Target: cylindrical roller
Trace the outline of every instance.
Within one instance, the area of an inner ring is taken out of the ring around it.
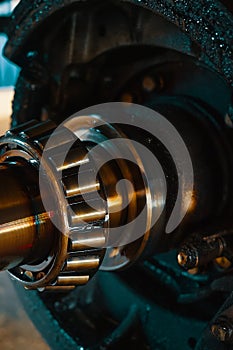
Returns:
[[[94,201],[90,201],[90,206],[88,203],[84,202],[78,203],[70,206],[71,212],[71,216],[72,226],[79,225],[81,224],[79,223],[91,223],[100,221],[104,221],[104,220],[106,213],[106,209],[105,209],[102,201],[100,200],[92,200]]]
[[[71,197],[78,196],[83,194],[95,192],[100,190],[100,184],[97,180],[95,181],[92,180],[92,177],[89,170],[87,172],[79,174],[79,177],[81,174],[82,182],[81,184],[79,184],[79,178],[76,174],[63,179],[63,181],[65,189],[65,193],[67,197]]]
[[[92,231],[90,230],[86,232],[85,231],[79,232],[72,232],[71,237],[71,251],[80,251],[87,248],[87,247],[94,248],[102,248],[106,246],[106,238],[104,234],[104,232],[102,228],[97,228],[99,229],[95,229]]]
[[[73,259],[72,257],[68,259],[66,265],[66,271],[80,271],[80,270],[84,271],[88,269],[94,269],[98,268],[100,263],[100,259],[98,257],[82,258],[74,257]]]
[[[57,284],[60,286],[71,286],[76,285],[74,286],[81,285],[85,285],[89,280],[89,276],[59,276],[57,280]]]

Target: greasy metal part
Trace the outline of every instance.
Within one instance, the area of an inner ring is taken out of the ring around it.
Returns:
[[[75,153],[73,149],[67,157],[62,167],[57,162],[60,150],[59,146],[53,150],[54,157],[50,160],[50,164],[43,164],[45,173],[48,178],[44,190],[47,197],[51,196],[51,202],[56,203],[49,213],[39,212],[43,206],[40,196],[39,181],[39,170],[44,140],[48,138],[54,130],[54,124],[50,122],[40,124],[32,122],[7,132],[5,137],[0,138],[1,154],[2,193],[2,210],[4,221],[0,228],[2,242],[1,247],[3,268],[10,269],[11,275],[23,284],[28,289],[50,290],[54,287],[56,291],[61,287],[61,291],[71,289],[75,286],[87,283],[94,271],[98,269],[102,259],[104,250],[99,244],[105,242],[104,231],[101,227],[100,220],[104,221],[105,211],[103,207],[100,214],[92,212],[84,206],[80,205],[73,221],[72,216],[68,220],[69,210],[67,209],[66,192],[68,192],[68,200],[74,200],[69,190],[69,182],[66,183],[66,191],[57,181],[56,172],[61,173],[66,177],[66,171],[70,172],[75,169],[71,176],[73,176],[86,154],[83,147],[78,147]],[[74,230],[78,222],[79,230],[82,216],[90,223],[85,236],[85,228],[81,232],[81,241],[79,241],[79,232]],[[56,214],[64,228],[61,233],[54,226],[51,221]],[[97,244],[98,248],[83,247],[86,242]],[[63,136],[64,143],[71,141],[64,131]],[[13,191],[11,200],[9,196],[10,187]],[[22,171],[29,173],[30,177],[25,176]],[[34,179],[33,186],[29,182]],[[82,206],[82,214],[78,211]],[[72,235],[74,235],[74,243],[72,243]],[[34,207],[35,216],[32,215]],[[84,164],[90,161],[84,160]],[[75,255],[81,253],[81,257]],[[23,170],[19,171],[20,165]],[[96,220],[100,223],[95,225]],[[54,193],[58,194],[53,198]],[[82,256],[86,252],[85,258]],[[22,249],[23,253],[19,254]]]
[[[188,270],[203,266],[225,255],[228,257],[232,255],[233,237],[231,231],[227,232],[228,231],[212,235],[211,234],[207,235],[198,233],[193,234],[181,247],[178,252],[177,259],[179,265],[184,269]]]
[[[226,299],[224,303],[213,318],[209,324],[206,328],[200,339],[198,343],[197,349],[200,350],[202,349],[205,350],[209,349],[218,350],[232,349],[233,339],[233,327],[232,318],[233,314],[232,299],[232,291]]]
[[[219,153],[224,144],[218,143],[218,151],[215,144],[215,140],[211,134],[207,138],[204,129],[212,125],[213,133],[219,133],[211,123],[201,123],[197,117],[196,105],[184,109],[179,106],[179,99],[174,100],[168,96],[155,102],[156,109],[162,111],[174,124],[181,135],[189,141],[189,149],[191,156],[198,150],[197,137],[206,145],[205,151],[197,158],[193,157],[194,174],[199,177],[193,188],[188,188],[198,200],[193,201],[188,210],[184,225],[180,225],[178,234],[174,232],[172,238],[167,239],[164,233],[167,220],[176,200],[177,186],[177,172],[170,153],[166,151],[159,141],[148,132],[135,127],[130,127],[120,124],[115,126],[104,122],[104,127],[88,128],[87,132],[71,146],[70,143],[78,130],[73,130],[76,126],[71,119],[69,132],[66,128],[54,132],[54,125],[50,121],[21,127],[8,132],[1,140],[2,148],[2,160],[11,160],[13,156],[20,155],[32,162],[42,165],[47,187],[43,191],[48,198],[52,196],[51,212],[57,217],[60,229],[59,237],[53,248],[53,256],[47,265],[35,272],[30,268],[13,271],[13,275],[30,289],[37,288],[41,290],[49,286],[71,286],[81,284],[88,280],[99,268],[104,257],[102,268],[109,271],[117,270],[132,264],[140,258],[174,247],[182,238],[187,228],[212,214],[212,209],[210,199],[215,191],[215,177],[202,196],[201,188],[210,176],[212,167],[221,168],[220,161],[215,155],[213,163],[209,156],[214,149]],[[134,162],[127,162],[121,152],[113,143],[121,136],[143,143],[158,157],[164,170],[168,192],[167,198],[163,198],[164,194],[161,189],[155,188],[154,181],[143,181],[142,168],[143,163],[130,141],[128,146]],[[204,238],[201,252],[191,248],[181,250],[178,259],[180,264],[190,269],[222,255],[225,242],[219,237],[214,237],[213,240]],[[136,239],[123,229],[125,224],[135,220],[144,207],[146,207],[146,217],[140,238]],[[108,147],[104,146],[95,159],[103,160],[101,168],[95,181],[88,182],[88,176],[98,165],[91,155],[92,147],[107,140]],[[79,130],[85,130],[86,126],[94,123],[96,117],[93,112],[80,119],[78,126]],[[228,184],[223,172],[216,180],[218,188],[215,198]],[[123,194],[116,192],[116,185],[123,178],[131,182],[132,187],[124,187]],[[107,228],[121,227],[121,234],[113,242]],[[159,224],[151,226],[151,222],[165,202],[165,208]],[[109,146],[117,157],[110,162],[105,161]],[[78,177],[80,166],[86,183],[80,185]],[[62,148],[60,144],[71,147],[66,155],[62,157]],[[208,158],[208,167],[199,175],[199,170]],[[226,199],[219,196],[219,208],[224,207]],[[81,253],[81,247],[94,242],[93,252],[87,246]],[[157,196],[161,199],[153,206],[150,199]],[[125,211],[123,195],[130,200]],[[94,195],[88,204],[85,200],[85,196],[90,194]],[[82,275],[87,269],[91,274],[85,279]],[[181,122],[186,116],[190,115],[189,121]],[[95,188],[103,196],[95,195]],[[50,140],[44,151],[45,140]],[[61,138],[57,145],[57,132]],[[180,115],[177,123],[174,115]],[[55,144],[51,137],[55,132]],[[44,149],[43,162],[40,157]],[[82,253],[86,259],[80,260]],[[80,111],[81,115],[85,115],[85,111]],[[125,244],[125,238],[131,240]],[[205,254],[208,247],[208,258]],[[188,126],[192,121],[192,129]],[[199,115],[205,111],[198,111]],[[105,244],[100,247],[103,240]],[[68,270],[70,275],[65,275]],[[150,123],[154,122],[152,117]]]
[[[227,350],[232,348],[233,341],[232,334],[232,317],[233,313],[232,300],[232,287],[230,293],[224,299],[223,304],[212,318],[201,335],[196,348],[198,350],[206,350],[210,349],[217,350]]]
[[[151,150],[157,154],[167,174],[169,193],[176,193],[177,183],[177,175],[170,156],[156,140],[151,140],[150,134],[145,133],[133,127],[129,128],[119,125],[115,128],[106,126],[102,130],[90,130],[88,136],[89,144],[85,139],[77,140],[64,162],[60,161],[60,145],[70,144],[70,136],[61,132],[54,138],[60,143],[55,147],[51,146],[50,160],[51,168],[46,168],[46,175],[50,180],[55,202],[62,205],[60,213],[67,213],[67,219],[64,223],[64,233],[69,228],[69,235],[60,235],[58,240],[62,247],[62,254],[58,244],[54,249],[57,254],[50,271],[48,271],[48,266],[33,271],[30,266],[26,266],[23,271],[23,281],[27,289],[38,289],[45,292],[58,291],[67,293],[74,290],[77,285],[81,286],[87,283],[95,272],[99,269],[104,253],[101,244],[107,245],[106,232],[100,224],[104,223],[109,206],[117,207],[119,211],[108,217],[113,225],[121,224],[122,220],[121,200],[115,190],[115,184],[122,176],[118,169],[120,168],[124,176],[130,180],[139,191],[134,191],[140,194],[140,198],[153,189],[149,183],[145,192],[145,184],[141,181],[138,169],[122,160],[115,162],[108,163],[100,170],[98,179],[88,187],[87,182],[81,189],[78,183],[74,184],[74,178],[81,163],[91,172],[95,162],[87,154],[87,145],[89,150],[100,140],[110,139],[121,131],[131,139],[133,133],[134,138],[146,143]],[[215,145],[215,138],[205,132],[201,133],[201,125],[204,129],[211,128],[215,136],[215,128],[211,122],[203,123],[199,121],[206,112],[197,110],[193,107],[192,103],[184,108],[176,105],[169,96],[161,100],[157,99],[154,104],[168,118],[174,120],[177,114],[179,118],[179,122],[186,119],[188,115],[192,124],[177,123],[178,130],[189,140],[190,153],[195,155],[197,135],[199,141],[205,142],[207,146],[198,159],[194,158],[195,169],[200,169],[204,159],[209,159],[209,167],[199,175],[195,185],[198,190],[200,184],[208,182],[212,171],[210,153],[216,150],[213,165],[221,170],[219,159],[217,156],[224,147],[221,142]],[[115,261],[114,269],[118,269],[124,266],[134,263],[140,256],[144,258],[153,254],[156,250],[161,248],[160,242],[164,243],[162,222],[161,227],[156,227],[145,235],[136,244],[126,245],[119,249],[108,249],[105,262],[105,269],[109,269],[108,261],[113,269],[112,261]],[[15,155],[20,153],[18,147],[23,143],[25,153],[30,147],[30,153],[34,153],[34,159],[41,159],[35,150],[43,148],[55,128],[50,122],[39,124],[33,123],[8,132],[3,142],[5,147],[10,142],[14,149]],[[216,187],[221,193],[222,179],[224,177],[224,170],[222,176],[217,178],[218,187],[214,184],[215,178],[205,189],[203,200],[195,201],[191,207],[186,218],[187,223],[197,222],[200,217],[198,211],[205,217],[208,212],[211,217],[212,210],[216,213],[216,207],[212,208],[207,193],[215,193]],[[98,210],[91,209],[80,197],[80,193],[84,191],[90,195],[94,189],[101,190],[107,200],[108,207],[102,201],[98,202]],[[169,242],[169,246],[175,245],[186,231],[182,228],[178,235],[174,235]],[[133,218],[137,213],[134,208],[138,198],[136,194],[133,198],[129,219]],[[169,196],[167,200],[168,213],[174,202],[174,196]],[[79,232],[78,228],[80,221],[85,218],[88,225]],[[22,269],[18,271],[14,270],[12,274],[22,281]],[[219,208],[225,207],[226,198],[222,201],[219,195]],[[3,157],[6,151],[5,161],[10,151],[3,149]],[[54,173],[61,174],[60,181],[55,177]],[[73,209],[71,212],[67,211],[67,203]],[[208,211],[198,208],[201,203]],[[89,243],[93,244],[94,249],[90,250]],[[228,185],[227,179],[224,183],[223,188]],[[84,179],[89,179],[86,171]],[[193,121],[198,115],[197,124]],[[120,260],[115,258],[120,256]]]
[[[10,40],[6,50],[8,57],[14,60],[21,66],[27,66],[29,56],[37,56],[37,60],[47,65],[48,52],[54,51],[49,58],[49,71],[55,69],[55,73],[50,79],[50,86],[46,83],[32,103],[27,104],[37,87],[34,81],[28,85],[23,71],[21,83],[17,85],[17,103],[14,103],[14,124],[30,119],[35,115],[42,120],[49,116],[58,122],[84,106],[102,102],[119,100],[122,95],[129,102],[145,103],[145,95],[137,90],[135,99],[135,84],[130,91],[126,85],[128,80],[135,76],[146,95],[154,86],[143,79],[149,75],[155,81],[162,79],[161,88],[153,90],[155,94],[182,95],[189,95],[204,103],[209,108],[211,119],[226,121],[228,130],[223,130],[224,138],[232,138],[232,125],[230,116],[231,90],[213,73],[214,78],[210,80],[206,69],[201,70],[200,62],[205,62],[209,68],[217,70],[230,83],[232,79],[232,16],[220,3],[225,3],[228,9],[232,8],[229,1],[202,0],[178,1],[97,1],[87,2],[86,11],[81,11],[85,1],[28,1],[24,0],[13,16],[8,32]],[[100,274],[83,290],[74,290],[75,286],[62,287],[67,293],[62,298],[56,294],[21,293],[25,306],[48,341],[52,349],[100,348],[109,349],[174,349],[192,349],[197,348],[202,350],[229,349],[211,335],[202,342],[198,341],[204,325],[210,320],[223,300],[218,293],[209,298],[213,293],[211,279],[219,276],[217,271],[210,268],[210,275],[204,268],[200,274],[191,275],[177,268],[174,256],[167,265],[166,257],[158,255],[158,264],[146,261],[144,270],[133,269],[124,275],[112,275]],[[150,61],[139,57],[137,52],[146,53],[146,47],[137,46],[144,43],[170,49],[193,56],[197,63],[188,67],[188,59],[160,49],[156,52],[147,51]],[[225,222],[225,217],[231,214],[231,201],[223,205],[216,218],[215,212],[210,218]],[[86,70],[79,67],[113,47],[113,55],[104,55]],[[223,279],[218,281],[218,290],[230,292],[229,273]],[[120,45],[137,45],[134,52],[117,50]],[[202,188],[204,193],[214,174],[220,174],[218,165]],[[136,312],[130,312],[132,304],[140,305],[140,322]],[[157,76],[146,70],[153,65],[163,65],[163,69],[155,69]],[[200,208],[203,214],[211,203],[217,208],[220,203],[213,197],[207,207]],[[226,193],[232,193],[231,187],[225,188],[220,195],[226,199]],[[222,159],[227,159],[230,152],[226,150],[220,154]],[[124,69],[117,69],[117,63],[122,59]],[[175,289],[179,303],[174,303],[173,289]],[[183,230],[188,235],[194,231],[192,227]],[[30,113],[28,106],[37,104]],[[209,223],[202,220],[201,229]],[[192,302],[192,305],[181,305],[182,302]],[[93,84],[85,83],[90,76]],[[55,291],[61,287],[46,287]],[[170,70],[170,64],[176,62],[174,68]],[[129,9],[128,4],[139,5]],[[79,58],[78,68],[73,66]],[[63,18],[66,23],[65,27],[61,25]],[[122,4],[126,5],[126,11],[122,10]],[[162,288],[158,288],[162,280],[164,284]],[[139,13],[146,8],[147,14]],[[84,248],[75,241],[76,247]],[[101,239],[97,237],[97,247]],[[102,78],[103,84],[97,84]],[[76,15],[76,7],[80,9]],[[62,80],[62,88],[58,88]],[[67,67],[71,62],[73,67]],[[58,118],[57,110],[61,112]],[[200,347],[195,343],[202,343]]]
[[[233,324],[231,319],[230,319],[226,316],[220,316],[211,327],[211,331],[215,338],[221,342],[232,343],[233,341]]]
[[[154,215],[150,207],[150,198],[161,198],[155,206],[163,205],[163,199],[166,203],[164,214],[159,224],[147,231],[145,225],[144,236],[133,243],[110,248],[107,251],[102,268],[108,270],[119,269],[135,262],[139,257],[144,258],[158,252],[165,251],[176,246],[178,241],[195,225],[209,218],[216,212],[216,207],[210,198],[217,200],[219,205],[218,210],[226,206],[222,196],[228,186],[227,171],[222,171],[226,165],[218,163],[225,148],[225,141],[216,143],[222,139],[218,131],[208,119],[204,121],[205,110],[197,108],[197,104],[188,99],[171,98],[170,96],[165,96],[161,99],[151,96],[147,103],[154,106],[155,110],[159,111],[173,123],[188,145],[190,154],[193,155],[192,160],[196,179],[193,190],[193,200],[186,216],[185,222],[181,224],[179,230],[171,235],[164,235],[166,219],[173,208],[177,189],[177,174],[172,160],[169,154],[155,137],[153,138],[150,133],[135,127],[123,125],[111,126],[105,124],[104,128],[92,128],[85,133],[85,137],[82,137],[82,142],[88,141],[89,150],[107,139],[109,149],[114,148],[109,146],[114,139],[121,133],[130,140],[134,140],[144,145],[154,153],[162,166],[165,174],[169,194],[165,200],[158,190],[154,195],[153,181],[146,183],[142,181],[138,169],[125,161],[119,161],[121,154],[117,155],[118,160],[107,163],[101,168],[99,175],[104,186],[107,199],[108,208],[117,208],[112,213],[110,209],[110,227],[118,226],[122,227],[122,235],[124,235],[124,223],[135,219],[145,204],[147,208],[148,217],[146,225],[150,222],[149,217]],[[126,197],[131,198],[127,217],[121,207],[122,199],[116,194],[115,185],[122,177],[133,184],[133,191],[125,188]],[[95,109],[89,109],[80,111],[80,116],[87,115],[86,119],[79,121],[80,130],[85,130],[85,123],[91,126],[94,122]],[[215,169],[221,169],[217,177],[213,176]],[[69,127],[75,132],[75,122],[72,128],[72,120]],[[135,79],[139,84],[143,79],[136,77]],[[130,81],[128,85],[132,89],[133,82]],[[108,153],[108,149],[103,147],[103,152]],[[151,127],[153,124],[153,118],[150,119]],[[138,157],[134,162],[139,165]],[[91,210],[91,214],[98,218]],[[197,134],[199,142],[197,144]],[[199,157],[194,156],[198,153]],[[105,114],[107,109],[105,105]],[[101,214],[101,210],[97,213]]]
[[[56,192],[54,200],[55,206],[52,210],[53,214],[58,210],[62,227],[59,240],[53,248],[54,252],[49,271],[45,267],[35,275],[34,271],[29,266],[22,275],[31,281],[21,280],[22,268],[19,273],[12,270],[12,274],[24,283],[26,287],[31,289],[35,288],[42,289],[52,285],[56,286],[71,286],[86,283],[90,277],[79,275],[79,273],[88,270],[96,271],[99,267],[104,254],[104,247],[109,244],[104,230],[108,227],[121,226],[123,220],[132,221],[143,207],[142,203],[148,202],[148,222],[145,222],[145,234],[135,243],[122,245],[122,250],[115,254],[114,247],[109,250],[109,259],[114,261],[110,269],[117,269],[135,261],[141,254],[147,241],[149,233],[147,228],[151,214],[149,204],[153,191],[151,184],[143,184],[139,169],[123,161],[123,155],[119,154],[119,160],[103,166],[99,174],[100,179],[95,184],[90,186],[86,185],[82,186],[82,193],[77,179],[74,187],[74,179],[78,173],[80,165],[86,165],[85,175],[92,170],[96,163],[88,156],[85,147],[85,140],[78,140],[67,154],[64,161],[61,161],[60,144],[49,146],[49,154],[47,158],[48,163],[42,164],[45,170],[47,197]],[[41,140],[46,134],[47,138],[53,129],[51,122],[47,122],[38,125],[32,124],[21,129],[8,132],[5,138],[1,139],[2,148],[3,157],[11,159],[13,153],[20,155],[20,151],[28,154],[30,147],[40,148]],[[116,191],[115,184],[122,178],[128,178],[134,185],[135,193],[130,187],[128,197],[132,199],[128,206],[128,217],[124,212],[124,201]],[[113,129],[111,125],[105,126],[103,134],[99,134],[99,130],[93,130],[93,145],[99,137],[106,139],[119,135],[118,131]],[[101,198],[94,199],[87,204],[83,198],[84,194],[89,194],[95,188],[99,189],[107,198],[106,204]],[[84,251],[79,251],[85,244],[94,243],[94,247],[85,247]],[[85,254],[85,259],[79,259],[79,254]],[[64,252],[61,254],[58,249],[60,244]],[[61,174],[61,180],[56,179],[56,174]],[[23,149],[19,150],[22,140],[24,145]],[[40,162],[40,158],[29,160]],[[8,148],[13,149],[10,156]],[[119,245],[122,238],[118,237]],[[109,208],[115,208],[114,213]],[[69,276],[64,275],[69,271]],[[37,278],[39,273],[42,278]],[[121,236],[124,238],[124,231]],[[115,174],[114,169],[118,169]],[[61,187],[57,186],[60,182]],[[99,245],[104,242],[103,246]]]
[[[21,269],[11,272],[15,277],[24,283],[26,287],[31,289],[36,288],[42,289],[48,286],[70,286],[81,284],[88,279],[83,279],[81,267],[83,263],[83,270],[90,270],[90,276],[97,271],[104,256],[103,270],[117,270],[132,264],[141,257],[146,257],[158,251],[164,251],[175,246],[185,232],[184,228],[193,224],[212,213],[209,195],[215,192],[215,186],[214,177],[203,197],[200,190],[210,175],[212,166],[211,159],[208,159],[208,168],[199,175],[199,179],[195,183],[194,189],[190,189],[199,200],[190,205],[184,226],[180,225],[179,234],[173,233],[172,239],[167,239],[164,232],[167,219],[176,199],[177,185],[177,173],[170,154],[163,147],[158,140],[147,132],[137,128],[120,125],[115,126],[105,123],[103,127],[87,129],[87,133],[79,141],[78,137],[65,157],[62,157],[62,148],[60,142],[64,145],[73,141],[73,137],[69,138],[70,134],[76,134],[77,130],[72,129],[73,125],[71,120],[70,131],[55,131],[61,138],[58,144],[49,142],[48,151],[44,151],[42,165],[46,182],[46,188],[42,190],[48,198],[53,195],[51,207],[52,215],[58,216],[60,231],[59,237],[53,248],[53,254],[48,264],[35,272],[30,268]],[[5,138],[1,138],[2,152],[2,160],[12,160],[15,155],[26,159],[31,162],[36,162],[39,169],[43,146],[53,133],[54,125],[49,121],[38,124],[32,124],[15,129],[7,133]],[[206,149],[198,159],[193,158],[195,176],[216,146],[213,136],[205,137],[205,133],[200,131],[200,125],[205,131],[206,125],[191,117],[196,108],[183,109],[169,97],[155,102],[156,108],[173,121],[179,133],[189,140],[189,151],[192,156],[198,147],[196,141],[198,132],[199,141],[206,142]],[[167,199],[163,198],[162,190],[154,187],[154,181],[143,181],[142,169],[143,160],[138,156],[130,142],[128,148],[135,162],[127,162],[121,152],[114,144],[110,146],[112,140],[116,140],[122,135],[142,143],[152,140],[146,145],[159,159],[166,175],[168,194]],[[117,157],[110,162],[105,162],[105,157],[108,152],[108,148],[102,147],[102,151],[98,155],[97,159],[103,159],[103,164],[94,183],[88,183],[88,176],[98,165],[91,156],[91,150],[99,143],[106,140]],[[145,206],[146,208],[146,218],[140,238],[131,238],[132,233],[123,231],[124,224],[134,221]],[[179,256],[180,261],[185,267],[192,268],[201,263],[203,258],[194,253],[191,260],[185,257],[183,252]],[[132,187],[124,187],[124,196],[130,200],[125,211],[123,195],[116,191],[116,184],[122,179],[126,179],[131,182]],[[205,241],[212,249],[209,255],[212,259],[221,256],[223,249],[222,242],[220,238],[214,246],[209,241]],[[96,118],[94,113],[80,119],[78,127],[82,130]],[[160,208],[166,203],[160,224],[151,226],[151,222]],[[105,236],[105,245],[92,251],[87,246],[82,253],[80,249],[85,243],[102,243]],[[113,241],[111,235],[107,236],[108,228],[122,227],[120,236]],[[82,174],[85,178],[85,183],[80,186],[77,176],[80,167],[85,167]],[[222,186],[221,177],[217,177],[218,191],[228,185],[226,180]],[[181,123],[182,118],[191,115],[189,119],[192,124],[192,130],[189,126],[189,122]],[[151,199],[157,196],[161,199],[154,207],[151,203]],[[94,196],[88,204],[85,200],[85,196],[93,192]],[[87,259],[86,263],[77,259],[83,252]],[[107,199],[95,197],[95,188]],[[215,156],[213,166],[218,166],[219,159]],[[131,243],[123,243],[128,234]],[[177,124],[174,115],[179,115],[179,121]],[[219,207],[224,206],[219,196]],[[200,205],[209,210],[200,210]],[[69,276],[64,275],[68,268]],[[106,255],[104,247],[108,247]],[[55,141],[59,139],[55,135]],[[83,110],[80,114],[85,115]]]
[[[216,258],[220,257],[223,253],[224,249],[224,243],[220,237],[216,238],[217,237],[205,237],[200,240],[197,245],[196,234],[195,236],[195,243],[188,243],[183,246],[179,251],[177,259],[180,266],[187,270],[202,266],[212,261]]]

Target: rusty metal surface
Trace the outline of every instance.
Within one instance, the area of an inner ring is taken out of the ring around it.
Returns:
[[[9,278],[7,273],[0,274],[0,350],[15,350],[13,349],[21,350],[33,349],[34,350],[48,350],[50,349],[44,341],[32,323],[27,316],[14,289],[13,285]]]

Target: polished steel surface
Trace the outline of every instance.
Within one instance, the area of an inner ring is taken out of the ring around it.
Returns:
[[[2,215],[2,226],[0,226],[0,239],[8,241],[2,245],[2,269],[10,269],[11,276],[23,284],[26,289],[50,290],[63,292],[74,288],[74,286],[86,284],[98,268],[103,258],[104,249],[99,244],[105,242],[104,231],[101,227],[101,220],[104,224],[106,212],[102,199],[97,200],[99,209],[95,211],[83,202],[76,198],[83,190],[87,193],[100,188],[97,181],[90,190],[88,183],[80,188],[78,182],[72,179],[82,164],[89,164],[89,160],[86,156],[85,147],[78,145],[67,154],[65,160],[61,160],[60,149],[60,142],[53,150],[53,154],[46,160],[42,162],[44,138],[49,137],[54,130],[54,123],[50,121],[42,123],[33,121],[9,131],[0,139],[1,149],[0,161],[1,173],[5,177],[2,182],[2,203],[0,207]],[[44,192],[39,186],[40,164],[42,164],[45,181],[45,187]],[[41,191],[52,201],[52,206],[49,210],[42,202]],[[72,213],[68,209],[69,200],[71,200],[70,206],[74,211],[75,222],[72,222]],[[53,222],[55,216],[62,225],[58,228]],[[81,242],[75,229],[78,220]],[[17,255],[22,250],[26,253],[22,257]],[[92,247],[88,246],[84,247],[84,243],[93,243]],[[6,245],[13,249],[9,254]],[[83,227],[80,232],[80,224],[83,219]],[[61,183],[58,179],[59,173],[61,177]],[[77,245],[78,240],[78,250],[74,250]],[[75,244],[71,244],[74,237]],[[81,235],[86,232],[85,238]],[[81,245],[84,249],[80,252]],[[96,233],[100,234],[97,238]]]
[[[39,195],[35,188],[35,184],[36,178],[34,169],[26,163],[21,163],[17,159],[0,164],[0,190],[1,196],[0,209],[1,213],[0,218],[0,266],[2,270],[12,268],[22,264],[39,261],[47,257],[51,248],[53,240],[53,228],[51,223],[49,214],[41,212],[42,206],[39,199]],[[52,232],[47,238],[47,231]]]
[[[66,271],[77,271],[81,270],[94,269],[98,268],[100,263],[100,259],[98,257],[96,257],[91,258],[69,258],[67,261]]]
[[[85,285],[89,280],[89,276],[59,276],[58,278],[58,282],[59,286],[70,286],[75,285],[73,286],[81,285]]]
[[[92,232],[91,233],[85,232],[73,232],[72,235],[73,238],[71,244],[71,250],[74,251],[80,251],[88,247],[92,247],[99,248],[104,247],[106,244],[106,238],[102,229],[98,228],[97,228]]]

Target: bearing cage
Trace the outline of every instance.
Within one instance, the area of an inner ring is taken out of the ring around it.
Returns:
[[[92,247],[92,241],[90,236],[90,232],[88,232],[80,251],[79,240],[74,242],[74,248],[72,248],[72,232],[69,227],[69,211],[67,207],[67,201],[62,187],[59,182],[55,180],[54,176],[56,176],[53,168],[50,163],[46,164],[44,159],[42,167],[45,167],[46,178],[50,179],[50,184],[53,188],[52,192],[57,198],[58,207],[62,221],[63,232],[57,229],[57,237],[52,255],[47,262],[41,263],[37,266],[33,265],[20,266],[9,271],[12,277],[23,284],[26,289],[37,289],[40,291],[62,291],[66,292],[72,290],[78,285],[82,285],[87,283],[92,275],[97,271],[103,258],[105,240],[104,231],[99,231],[99,241],[95,237],[94,242],[99,244],[98,248]],[[6,136],[0,139],[0,146],[2,150],[1,161],[16,156],[16,155],[25,159],[39,170],[43,153],[43,149],[42,144],[45,145],[45,140],[48,140],[55,128],[54,122],[37,123],[33,121],[7,132]],[[11,157],[8,158],[7,148],[11,150]],[[85,247],[85,240],[91,245]],[[52,220],[49,213],[45,214]]]

